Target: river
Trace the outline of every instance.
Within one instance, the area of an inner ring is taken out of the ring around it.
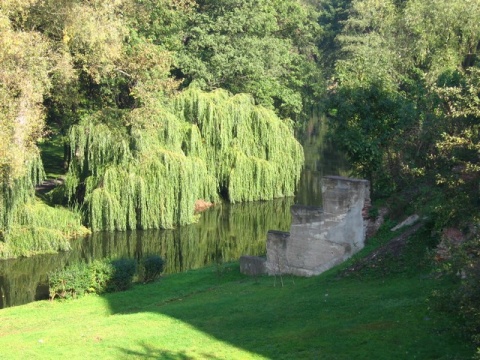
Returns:
[[[96,233],[88,237],[73,242],[71,251],[50,255],[44,255],[0,261],[0,308],[8,307],[48,298],[48,273],[74,263],[107,257],[113,259],[125,257],[139,259],[146,255],[158,254],[166,260],[165,274],[180,272],[213,264],[220,266],[225,262],[236,260],[243,254],[254,255],[261,255],[265,253],[266,235],[268,230],[288,231],[290,226],[290,206],[294,204],[313,205],[321,206],[321,178],[325,175],[346,175],[348,167],[345,161],[332,142],[326,140],[326,124],[324,118],[312,116],[299,139],[304,147],[305,155],[305,165],[295,197],[268,201],[237,204],[219,204],[201,214],[198,223],[171,230],[157,230]]]

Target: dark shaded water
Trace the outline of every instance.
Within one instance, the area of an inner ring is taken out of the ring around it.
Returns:
[[[302,143],[305,155],[305,164],[299,184],[295,198],[295,204],[318,206],[322,206],[321,185],[321,180],[323,176],[330,175],[340,175],[347,176],[349,167],[347,162],[335,143],[327,137],[327,123],[325,118],[316,116],[312,116],[309,120],[302,134],[298,136],[298,140]]]
[[[269,229],[288,231],[290,226],[290,207],[293,203],[308,205],[321,205],[321,176],[326,175],[345,175],[347,166],[333,144],[325,139],[326,124],[314,116],[309,122],[305,132],[300,140],[304,146],[306,162],[296,197],[263,202],[256,202],[241,204],[220,204],[202,214],[198,223],[173,230],[158,230],[96,233],[89,237],[74,242],[72,251],[63,253],[0,261],[0,308],[23,304],[48,297],[47,273],[78,262],[102,258],[120,258],[125,257],[139,259],[148,254],[158,254],[166,260],[165,273],[173,273],[202,267],[211,264],[237,260],[242,254],[259,255],[265,254],[266,235]]]

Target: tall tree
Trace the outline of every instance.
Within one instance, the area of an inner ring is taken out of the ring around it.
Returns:
[[[354,159],[362,154],[364,160],[358,170],[365,176],[365,168],[382,170],[392,188],[405,187],[405,182],[428,172],[434,177],[434,169],[426,169],[430,166],[422,154],[435,152],[436,142],[441,140],[451,121],[444,108],[439,108],[438,85],[449,79],[468,77],[471,68],[478,65],[477,55],[480,36],[477,22],[480,6],[479,1],[458,2],[440,1],[373,1],[353,1],[342,34],[337,37],[342,45],[342,51],[336,64],[336,76],[331,87],[335,105],[338,109],[333,120],[339,134],[356,134],[349,142],[340,144]],[[385,113],[386,106],[393,98],[398,104]],[[372,87],[377,89],[374,99],[370,98]],[[373,148],[378,156],[368,158]],[[379,142],[382,138],[385,142],[382,147]],[[379,125],[389,123],[385,128]],[[397,118],[392,124],[392,116]],[[369,109],[365,114],[362,109]]]
[[[38,32],[15,29],[15,21],[23,12],[24,8],[13,2],[8,2],[0,7],[0,161],[0,178],[1,182],[0,195],[0,221],[1,229],[8,229],[14,210],[33,194],[33,185],[38,182],[43,170],[39,158],[39,153],[35,143],[42,135],[44,120],[43,95],[48,92],[51,84],[48,74],[52,66],[48,56],[48,43],[42,35]]]
[[[54,209],[34,200],[34,186],[39,183],[43,176],[43,168],[36,143],[43,137],[45,113],[43,104],[44,98],[52,88],[52,75],[59,62],[48,38],[41,33],[25,25],[31,8],[36,1],[31,1],[4,1],[0,7],[0,230],[0,257],[26,256],[40,252],[50,252],[70,249],[69,239],[86,230],[80,226],[81,219],[79,215],[66,210]]]
[[[195,83],[204,89],[209,90],[221,87],[235,93],[253,93],[256,102],[270,108],[276,108],[281,115],[294,117],[302,111],[302,98],[320,92],[321,86],[320,71],[315,61],[318,55],[315,47],[319,32],[316,15],[312,8],[296,0],[282,1],[273,0],[251,1],[228,0],[214,1],[198,1],[196,11],[189,16],[184,42],[184,47],[178,54],[178,74],[185,79],[185,84]]]

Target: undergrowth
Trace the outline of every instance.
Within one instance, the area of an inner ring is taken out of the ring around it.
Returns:
[[[48,279],[50,300],[57,298],[64,299],[77,298],[89,293],[102,294],[108,292],[124,291],[130,289],[133,285],[135,277],[137,281],[145,283],[152,282],[158,278],[163,271],[164,260],[159,255],[148,255],[141,259],[138,264],[134,259],[121,258],[119,259],[109,259],[95,260],[90,263],[78,263],[68,266],[63,269],[54,271],[48,274]]]
[[[418,229],[391,231],[395,224],[393,221],[388,220],[379,230],[376,235],[368,240],[364,249],[352,258],[342,265],[343,270],[339,272],[338,276],[342,277],[349,276],[360,278],[370,277],[375,278],[379,278],[395,275],[410,276],[414,276],[420,273],[428,273],[431,269],[432,264],[431,257],[431,253],[437,242],[431,235],[428,227],[418,224]],[[402,232],[411,232],[411,234],[405,233],[402,237]]]

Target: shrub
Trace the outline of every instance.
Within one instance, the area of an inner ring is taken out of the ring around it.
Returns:
[[[109,284],[111,280],[112,276],[114,272],[114,268],[110,260],[95,260],[89,265],[91,277],[91,287],[95,293],[100,294],[108,291]]]
[[[89,267],[84,264],[76,264],[65,269],[52,272],[49,275],[49,293],[51,301],[56,297],[65,298],[75,298],[78,296],[82,296],[85,292],[89,290],[91,283],[91,279]]]
[[[131,287],[133,282],[133,278],[136,272],[136,264],[135,260],[131,259],[118,259],[111,262],[112,268],[113,266],[113,271],[107,285],[107,291],[112,292],[118,291],[122,291],[126,290]]]
[[[151,282],[158,278],[163,271],[164,267],[164,259],[157,255],[150,255],[143,258],[141,263],[139,279],[145,283]]]
[[[473,342],[476,346],[480,346],[480,244],[480,237],[477,233],[473,238],[466,240],[463,244],[455,246],[450,246],[448,254],[448,258],[441,263],[437,271],[452,280],[452,288],[450,292],[438,296],[441,310],[449,312],[457,313],[462,321],[462,330],[467,336],[471,336]]]
[[[82,295],[88,292],[100,293],[109,292],[122,291],[131,287],[136,270],[136,265],[135,260],[129,259],[109,260],[106,259],[102,260],[96,260],[89,264],[82,263],[69,266],[69,267],[49,273],[49,293],[51,301],[56,297],[65,298],[74,298]]]
[[[49,273],[49,291],[51,301],[56,297],[65,298],[74,298],[82,295],[88,292],[93,292],[99,294],[106,292],[114,292],[127,290],[132,286],[134,277],[137,270],[136,261],[132,259],[124,259],[112,260],[104,259],[102,260],[96,260],[89,264],[82,263],[69,266],[69,267]],[[164,266],[164,261],[159,255],[149,255],[142,259],[139,269],[140,273],[138,278],[143,282],[152,282],[163,272]]]

